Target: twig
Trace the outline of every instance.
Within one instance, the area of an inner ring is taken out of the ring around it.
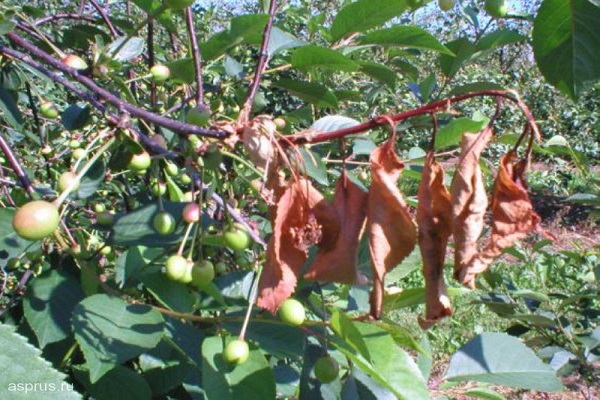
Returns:
[[[99,97],[112,104],[121,111],[126,112],[135,117],[143,119],[150,123],[163,127],[183,136],[194,134],[201,136],[223,139],[228,136],[227,132],[201,128],[197,126],[174,120],[164,117],[131,104],[121,99],[113,94],[109,91],[99,86],[90,78],[81,74],[76,70],[69,67],[40,49],[32,43],[13,32],[9,32],[6,36],[16,44],[42,60],[46,63],[70,76],[83,85]],[[18,52],[3,45],[0,45],[0,53],[6,54],[25,62],[29,57],[22,53]]]
[[[89,0],[89,1],[92,5],[98,12],[101,16],[110,31],[111,35],[114,39],[118,37],[118,33],[105,10],[94,0]]]
[[[32,25],[38,26],[46,23],[64,19],[83,20],[90,22],[95,22],[98,20],[95,18],[90,16],[82,15],[75,13],[61,13],[57,14],[51,15],[35,20]]]
[[[486,97],[488,96],[506,98],[516,104],[524,114],[528,124],[533,131],[538,142],[541,136],[533,115],[527,106],[518,96],[515,92],[500,90],[484,90],[464,94],[450,98],[435,101],[417,108],[406,111],[389,116],[393,122],[399,122],[413,117],[442,111],[448,108],[452,104],[461,102],[476,97]],[[351,127],[328,132],[312,133],[308,134],[304,133],[300,133],[296,135],[287,137],[285,141],[294,144],[312,143],[310,144],[325,142],[351,135],[365,132],[372,129],[389,124],[378,116],[364,123]]]
[[[269,17],[263,33],[259,59],[257,64],[254,77],[249,89],[247,98],[239,118],[239,122],[243,124],[248,121],[251,111],[253,102],[260,84],[261,78],[267,64],[269,58],[268,47],[274,17],[276,10],[277,0],[270,0]]]
[[[147,36],[148,58],[148,64],[149,70],[155,65],[154,46],[154,26],[153,19],[149,19],[147,27]],[[157,102],[157,90],[156,83],[152,80],[150,83],[150,103],[153,108]]]
[[[35,192],[28,177],[23,170],[20,163],[12,151],[10,147],[1,134],[0,136],[0,148],[5,155],[8,162],[11,167],[17,176],[22,186],[26,191],[31,199],[33,198],[32,194]]]
[[[194,25],[193,14],[190,6],[185,9],[186,24],[195,70],[195,78],[197,89],[195,98],[196,100],[196,105],[204,105],[204,97],[202,79],[203,74],[202,71],[202,64],[200,51],[197,40]]]

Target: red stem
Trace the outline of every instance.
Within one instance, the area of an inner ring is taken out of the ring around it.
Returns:
[[[243,110],[239,118],[239,122],[243,124],[247,121],[251,113],[252,105],[258,89],[260,82],[268,61],[269,57],[267,50],[276,9],[277,0],[270,0],[269,17],[263,33],[259,59],[257,64],[254,77],[249,90],[247,98],[244,105]]]
[[[189,38],[194,65],[195,71],[195,81],[197,86],[196,97],[195,97],[197,105],[201,105],[204,104],[204,97],[202,79],[203,74],[202,69],[201,56],[199,46],[197,40],[194,25],[193,14],[190,6],[185,9],[186,24]]]

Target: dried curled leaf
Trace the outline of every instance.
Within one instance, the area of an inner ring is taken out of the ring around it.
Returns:
[[[291,183],[282,191],[272,212],[273,234],[268,243],[267,252],[267,260],[264,267],[259,287],[258,305],[274,313],[282,302],[292,294],[296,285],[297,279],[307,259],[307,251],[311,245],[320,243],[323,237],[336,237],[339,233],[339,221],[330,204],[326,202],[322,194],[315,189],[307,180],[301,179]],[[282,188],[275,188],[276,195]]]
[[[416,229],[409,212],[408,207],[397,185],[398,180],[404,166],[397,156],[394,150],[394,141],[391,139],[375,149],[370,156],[372,180],[369,192],[367,218],[367,229],[369,233],[369,244],[373,268],[374,285],[371,295],[371,317],[380,318],[382,309],[384,280],[385,274],[400,263],[414,248],[416,241]]]
[[[263,115],[255,118],[244,127],[242,136],[244,147],[249,158],[252,163],[261,169],[265,169],[274,156],[275,152],[273,144],[277,128],[271,117]]]
[[[527,233],[534,231],[541,220],[535,212],[527,192],[526,185],[523,175],[527,165],[527,160],[515,161],[516,155],[511,151],[502,158],[500,168],[495,182],[492,200],[492,230],[490,240],[481,253],[475,256],[461,273],[459,277],[461,283],[473,287],[476,275],[486,270],[493,260],[501,254],[503,250],[511,246],[517,241],[526,237]]]
[[[363,191],[354,183],[348,180],[344,171],[337,183],[332,207],[340,223],[340,230],[337,236],[324,236],[314,261],[310,269],[305,275],[306,279],[326,282],[355,283],[357,279],[357,249],[366,217],[368,194]]]
[[[426,312],[424,318],[419,318],[419,325],[426,330],[442,318],[453,314],[444,279],[443,270],[447,244],[452,231],[452,206],[450,194],[444,184],[444,172],[440,164],[436,163],[434,153],[429,153],[426,158],[422,174],[422,178],[418,192],[418,203],[416,220],[418,227],[418,241],[423,260],[423,271],[425,279],[426,299]]]
[[[491,127],[485,127],[479,134],[464,134],[461,144],[461,156],[453,178],[450,191],[452,200],[453,230],[455,245],[455,254],[454,277],[460,281],[472,258],[477,255],[477,241],[484,227],[484,217],[488,204],[483,175],[479,166],[479,161],[481,154],[493,135]]]

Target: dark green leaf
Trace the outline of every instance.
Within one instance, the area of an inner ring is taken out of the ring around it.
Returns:
[[[63,271],[57,270],[52,270],[34,278],[28,289],[23,305],[24,313],[28,323],[38,338],[40,348],[44,348],[47,344],[57,342],[71,335],[71,314],[75,306],[84,296],[79,283],[72,277]]]
[[[370,357],[366,344],[360,332],[351,320],[344,314],[338,310],[335,310],[330,317],[330,324],[331,328],[339,337],[345,341],[347,345],[354,349],[354,350],[368,361]]]
[[[487,34],[477,41],[476,46],[477,51],[481,51],[488,50],[511,44],[519,43],[526,40],[528,38],[522,35],[514,30],[505,29],[501,29]]]
[[[298,162],[299,172],[305,173],[307,175],[318,183],[324,185],[328,185],[329,181],[327,175],[327,167],[323,161],[320,155],[305,148],[300,148],[299,151],[302,156],[302,160]]]
[[[489,388],[485,387],[474,387],[476,388],[469,389],[464,392],[465,395],[480,399],[491,400],[505,400],[505,397],[499,393]]]
[[[106,170],[105,167],[104,162],[98,159],[92,166],[85,174],[82,178],[79,186],[76,191],[76,194],[79,199],[85,199],[93,195],[101,184],[104,182]]]
[[[90,387],[90,394],[95,398],[99,400],[146,400],[150,399],[152,394],[149,386],[146,380],[133,370],[120,366],[118,366],[105,374],[101,379]]]
[[[154,16],[155,21],[156,20],[168,30],[173,33],[177,32],[177,28],[175,22],[175,18],[171,9],[167,9],[163,11],[158,15],[155,13],[163,4],[162,0],[132,0],[133,4],[134,3],[147,13]]]
[[[222,357],[223,347],[223,338],[216,336],[205,339],[202,343],[202,378],[207,400],[257,400],[272,399],[276,398],[275,389],[275,381],[272,369],[262,353],[256,349],[251,349],[248,360],[244,363],[235,367],[227,364]]]
[[[65,381],[66,376],[52,367],[49,362],[41,357],[41,351],[28,343],[24,337],[16,333],[13,327],[5,324],[0,324],[0,363],[3,367],[0,376],[0,384],[3,394],[3,398],[9,399],[26,398],[42,398],[46,400],[69,400],[82,399],[81,395],[73,390],[73,385]],[[54,387],[56,390],[34,391],[35,384],[38,388],[42,385],[47,388]],[[24,390],[28,387],[29,393]]]
[[[78,304],[73,311],[72,324],[76,339],[86,359],[90,372],[90,379],[93,384],[114,367],[139,355],[157,345],[164,334],[164,318],[150,306],[143,304],[128,304],[119,298],[115,298],[102,294],[98,294],[87,298]]]
[[[273,86],[287,91],[305,101],[321,108],[338,108],[338,103],[337,99],[331,90],[325,86],[313,82],[293,80],[291,79],[281,79],[273,83]]]
[[[80,129],[84,127],[87,123],[90,117],[90,107],[77,104],[72,104],[65,110],[63,112],[61,116],[61,121],[67,130],[71,131]]]
[[[358,69],[358,65],[350,59],[339,52],[323,47],[315,45],[309,45],[300,47],[294,51],[291,61],[292,66],[304,71],[308,71],[315,68],[336,71],[354,71]]]
[[[525,389],[553,392],[564,390],[552,367],[545,364],[535,355],[533,351],[523,344],[519,339],[503,333],[484,333],[479,335],[460,348],[450,361],[449,369],[446,375],[446,379],[458,381],[475,381]]]
[[[386,84],[392,88],[395,87],[397,76],[396,72],[392,69],[382,64],[371,62],[363,61],[359,63],[360,67],[360,71],[368,75],[373,78]]]
[[[285,50],[306,45],[306,42],[298,39],[290,33],[283,30],[277,27],[273,27],[271,33],[267,49],[268,54],[272,57]]]
[[[20,130],[22,122],[22,117],[21,113],[18,108],[17,103],[17,92],[9,91],[3,88],[0,88],[0,118],[4,120],[8,124],[14,128]]]
[[[172,281],[164,273],[155,273],[145,275],[139,279],[158,301],[166,307],[177,312],[187,313],[191,313],[197,301],[197,295],[183,283]]]
[[[448,96],[454,96],[470,92],[485,90],[506,90],[506,88],[501,85],[491,82],[474,82],[471,83],[455,87],[448,94]]]
[[[334,41],[357,32],[363,32],[380,25],[386,22],[396,16],[401,14],[407,7],[405,0],[359,0],[342,8],[335,17],[331,29],[331,34]]]
[[[459,144],[463,134],[468,132],[471,133],[475,133],[479,132],[489,123],[489,119],[481,115],[481,119],[460,118],[454,119],[439,129],[435,141],[435,149],[438,150]]]
[[[533,47],[537,65],[547,81],[574,100],[577,100],[585,87],[585,83],[600,79],[600,29],[600,6],[588,0],[544,0],[535,19],[533,33]]]
[[[457,73],[460,68],[470,61],[476,50],[475,46],[468,39],[463,37],[450,42],[446,44],[446,47],[450,49],[455,55],[441,54],[439,59],[441,71],[448,77],[450,77]]]
[[[369,33],[360,39],[359,43],[365,45],[379,45],[389,47],[412,48],[430,50],[451,56],[455,55],[453,51],[440,43],[436,38],[425,30],[415,26],[394,26]]]

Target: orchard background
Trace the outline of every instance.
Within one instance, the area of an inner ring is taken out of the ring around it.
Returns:
[[[3,0],[0,11],[0,399],[246,399],[597,398],[600,361],[600,273],[598,233],[600,126],[600,4],[598,0],[488,1],[447,0],[263,1],[114,0],[46,1]],[[453,214],[448,228],[434,198],[442,193],[456,210],[458,192],[486,198],[473,225]],[[505,215],[519,236],[496,248],[501,229],[502,176],[527,212],[526,221]],[[463,269],[459,261],[464,249],[458,232],[475,228],[481,270]],[[524,163],[511,165],[513,155]]]

